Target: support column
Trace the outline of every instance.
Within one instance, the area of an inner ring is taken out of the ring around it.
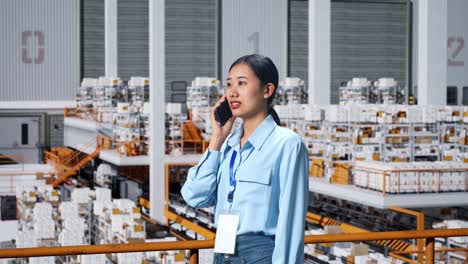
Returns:
[[[418,2],[418,69],[418,105],[445,105],[447,98],[447,19],[447,0],[426,0]]]
[[[150,89],[150,149],[150,217],[161,223],[165,223],[164,210],[166,196],[165,195],[165,168],[164,164],[165,146],[165,0],[151,0],[149,3],[149,52],[150,56],[149,67]]]
[[[105,75],[108,77],[118,77],[118,48],[117,26],[117,0],[105,0]]]
[[[308,48],[309,56],[308,60],[309,70],[308,76],[309,82],[308,86],[309,96],[309,104],[330,104],[331,100],[330,96],[331,94],[330,80],[331,76],[330,60],[331,28],[331,0],[315,0],[313,1],[309,1],[309,19],[308,24],[309,22],[309,43]]]

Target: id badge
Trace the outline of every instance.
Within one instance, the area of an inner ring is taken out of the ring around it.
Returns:
[[[214,250],[215,253],[230,254],[235,254],[235,248],[237,232],[238,227],[240,218],[238,213],[232,211],[229,213],[225,212],[221,212],[218,219]]]

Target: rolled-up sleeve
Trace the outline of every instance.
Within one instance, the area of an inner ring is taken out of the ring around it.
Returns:
[[[207,207],[214,204],[216,196],[217,178],[217,174],[219,166],[220,152],[217,151],[207,150],[197,166],[192,167],[188,172],[187,179],[182,188],[181,191],[182,196],[189,206],[196,207]]]
[[[280,181],[279,214],[276,232],[275,243],[275,248],[273,254],[273,263],[303,263],[304,247],[304,235],[305,219],[308,203],[308,160],[307,149],[300,139],[296,138],[292,142],[288,142],[285,146],[282,160],[280,164]]]

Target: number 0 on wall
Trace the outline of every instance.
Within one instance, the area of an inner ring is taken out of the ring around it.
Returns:
[[[23,31],[22,34],[22,62],[25,64],[42,64],[44,60],[45,53],[44,42],[44,33],[41,31]],[[37,41],[37,50],[36,55],[33,59],[31,56],[32,53],[28,44],[32,41]]]

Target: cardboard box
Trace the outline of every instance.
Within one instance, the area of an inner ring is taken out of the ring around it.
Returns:
[[[369,253],[369,245],[365,244],[352,244],[351,251],[351,255],[354,256],[359,256],[368,255]]]

